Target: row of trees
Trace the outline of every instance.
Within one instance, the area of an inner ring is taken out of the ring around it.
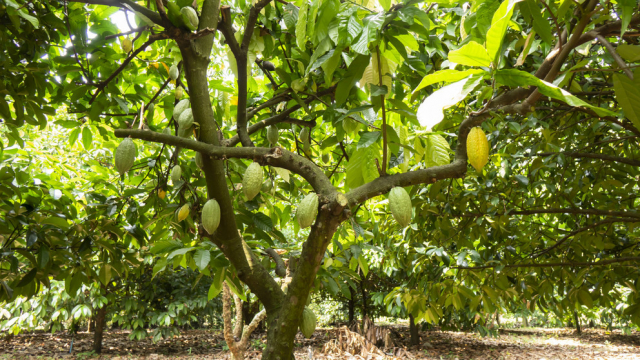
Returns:
[[[214,299],[226,285],[240,298],[246,297],[245,285],[266,311],[267,344],[263,359],[290,359],[299,319],[311,293],[326,290],[349,299],[355,290],[377,281],[390,285],[375,300],[417,320],[438,323],[455,313],[461,319],[484,318],[505,306],[549,309],[562,314],[581,306],[615,309],[622,320],[640,325],[640,309],[636,198],[638,162],[640,59],[638,2],[631,0],[617,2],[477,1],[340,2],[336,0],[231,2],[221,5],[219,0],[165,2],[121,0],[29,1],[3,0],[2,20],[2,124],[0,300],[33,295],[51,286],[51,279],[62,281],[72,297],[83,284],[110,289],[150,269],[152,278],[169,268],[189,268],[210,283],[206,299]],[[467,134],[480,126],[490,142],[490,159],[484,169],[467,168]],[[393,187],[405,187],[412,200],[412,223],[401,228],[390,212],[386,195]],[[266,173],[260,195],[248,200],[241,190],[245,168],[256,161]],[[113,166],[115,148],[127,136],[136,144],[135,164],[120,177]],[[301,229],[296,220],[298,204],[310,192],[319,196],[317,217],[310,229]],[[201,208],[208,199],[215,199],[221,208],[220,225],[212,235],[201,228]],[[175,103],[187,97],[195,125],[180,128],[173,114]],[[191,6],[197,13],[197,30],[190,30],[174,9]],[[170,170],[177,165],[183,170],[179,181],[170,180]],[[278,130],[278,142],[268,140],[267,131]],[[288,278],[282,269],[285,260],[290,265]]]

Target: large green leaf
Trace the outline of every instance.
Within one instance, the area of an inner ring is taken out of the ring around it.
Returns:
[[[499,62],[500,53],[508,25],[511,19],[515,5],[522,0],[505,0],[500,6],[492,18],[491,26],[487,32],[486,41],[486,50],[489,57],[493,63],[493,65],[496,69]]]
[[[469,66],[489,67],[492,60],[487,53],[484,47],[476,42],[472,41],[463,46],[457,50],[450,52],[448,56],[449,61],[459,64]]]
[[[381,150],[378,144],[375,143],[367,147],[357,149],[350,157],[349,161],[346,168],[346,182],[348,187],[352,189],[357,187],[367,182],[371,181],[379,176],[376,164],[376,158],[381,165],[382,160],[381,155]]]
[[[424,160],[427,167],[439,166],[448,164],[450,162],[449,151],[449,144],[443,136],[436,134],[430,134],[425,139],[426,143],[424,156]]]
[[[634,125],[638,129],[640,129],[640,71],[636,70],[634,75],[634,80],[629,79],[625,74],[613,74],[614,91],[617,99],[625,115]]]
[[[476,74],[454,83],[441,88],[436,91],[425,99],[418,109],[417,116],[421,126],[430,129],[434,126],[442,121],[444,117],[444,110],[456,104],[465,98],[480,82],[483,78],[483,74]]]
[[[210,250],[200,249],[194,253],[193,258],[195,262],[197,267],[201,270],[203,270],[206,268],[210,261]]]

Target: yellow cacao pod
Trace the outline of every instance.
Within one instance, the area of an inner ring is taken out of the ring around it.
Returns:
[[[243,191],[248,200],[251,200],[260,192],[263,180],[263,170],[259,164],[253,161],[247,168],[244,174],[243,181]]]
[[[129,53],[132,49],[132,41],[128,38],[125,37],[122,41],[122,48],[125,53]]]
[[[389,196],[389,204],[392,214],[397,222],[403,227],[405,227],[410,224],[412,216],[412,206],[411,199],[409,195],[404,188],[400,187],[395,187],[390,190]]]
[[[318,211],[318,205],[319,201],[316,193],[308,193],[302,201],[298,207],[297,214],[297,218],[300,228],[306,228],[312,225],[317,215]]]
[[[180,86],[178,86],[175,91],[175,98],[178,99],[178,100],[182,98],[183,94],[183,88]]]
[[[311,338],[316,327],[316,317],[312,310],[306,307],[305,306],[303,313],[301,321],[299,326],[300,330],[307,339]]]
[[[485,134],[480,127],[473,127],[469,133],[467,139],[467,154],[469,163],[479,172],[481,171],[483,167],[487,164],[489,157],[489,144]]]
[[[137,150],[135,145],[131,138],[125,138],[118,146],[115,153],[115,165],[118,172],[122,175],[126,173],[132,166],[134,164]]]
[[[202,225],[205,230],[210,234],[214,233],[219,225],[220,221],[220,207],[218,203],[215,199],[209,199],[203,207],[201,215]]]
[[[158,192],[158,196],[160,199],[164,199],[166,196],[166,191],[162,190],[164,189],[159,189]]]
[[[184,204],[180,209],[178,213],[177,218],[178,221],[182,221],[188,217],[190,210],[189,204]]]

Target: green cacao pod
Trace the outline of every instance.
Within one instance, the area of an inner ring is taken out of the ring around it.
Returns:
[[[308,193],[302,201],[298,207],[297,214],[297,218],[300,228],[306,228],[312,225],[317,215],[318,211],[318,206],[319,202],[318,197],[316,193]]]
[[[196,152],[195,158],[195,162],[198,168],[201,170],[203,169],[204,165],[203,161],[203,157],[201,153],[200,152]]]
[[[186,109],[190,108],[190,101],[187,99],[183,99],[176,104],[174,108],[173,114],[173,118],[177,120],[180,116]]]
[[[193,125],[194,119],[193,115],[192,110],[191,108],[188,108],[181,113],[179,119],[178,117],[178,122],[179,128],[186,129],[184,130],[190,129]]]
[[[279,132],[277,126],[273,125],[272,125],[268,127],[267,132],[267,139],[271,145],[271,146],[275,146],[277,144],[279,137]]]
[[[263,170],[261,166],[257,163],[253,161],[247,168],[244,174],[243,181],[243,191],[248,200],[252,200],[260,191],[263,181]]]
[[[147,121],[150,125],[153,121],[153,119],[155,111],[155,107],[154,103],[151,103],[147,105],[146,116]]]
[[[205,230],[210,234],[214,233],[219,225],[220,221],[220,207],[218,203],[215,199],[209,199],[203,207],[201,215],[202,225]]]
[[[118,146],[115,153],[115,164],[116,168],[121,175],[125,174],[132,166],[135,160],[137,150],[135,144],[131,138],[125,138]]]
[[[175,64],[170,67],[169,74],[170,78],[175,81],[178,77],[179,75],[179,71],[176,65]]]
[[[165,128],[164,128],[162,133],[168,135],[172,135],[172,132],[170,127],[168,126]]]
[[[182,98],[183,94],[183,88],[180,86],[178,86],[175,91],[175,98],[178,100]]]
[[[273,183],[269,180],[265,182],[264,182],[261,187],[261,191],[266,193],[270,192],[273,187]]]
[[[300,330],[307,339],[311,338],[316,328],[316,317],[312,310],[306,307],[305,307],[303,311],[302,318],[299,326]]]
[[[180,7],[173,1],[168,1],[166,5],[168,18],[174,26],[180,28],[185,27],[181,12],[180,11]]]
[[[480,127],[475,127],[470,130],[467,139],[467,154],[469,163],[477,170],[475,171],[481,172],[482,168],[486,165],[489,159],[489,144],[485,134]]]
[[[322,154],[322,161],[325,163],[329,163],[330,161],[330,155],[329,153],[326,153]]]
[[[303,128],[300,133],[300,139],[303,143],[309,141],[310,131],[311,130],[307,127],[303,127]]]
[[[178,182],[179,182],[182,174],[181,168],[179,165],[175,165],[172,169],[171,174],[171,179],[174,185]]]
[[[404,188],[400,187],[395,187],[390,190],[389,196],[389,203],[390,209],[396,221],[403,227],[407,226],[411,222],[412,214],[412,206],[411,199],[409,195]]]
[[[182,17],[184,23],[186,27],[192,31],[196,30],[198,27],[199,23],[199,19],[197,14],[195,10],[190,6],[185,6],[180,10]]]
[[[127,37],[125,37],[122,41],[122,48],[125,53],[129,53],[132,49],[132,41]]]

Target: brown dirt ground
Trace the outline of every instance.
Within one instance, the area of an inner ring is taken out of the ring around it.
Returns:
[[[630,335],[622,335],[620,331],[609,332],[601,329],[585,329],[582,336],[577,336],[573,330],[559,329],[502,330],[497,338],[483,338],[474,333],[442,331],[427,331],[421,333],[421,345],[414,347],[408,346],[409,333],[407,326],[393,326],[400,335],[395,353],[401,352],[399,356],[388,356],[387,359],[444,359],[457,360],[510,359],[602,359],[613,360],[640,359],[640,333],[636,332]],[[90,355],[92,333],[81,332],[75,335],[73,353],[68,353],[72,336],[62,333],[50,334],[44,333],[22,334],[12,338],[0,340],[0,360],[9,359],[106,359],[116,360],[135,359],[230,359],[230,354],[223,349],[224,342],[220,331],[206,330],[186,330],[179,336],[154,343],[149,340],[136,342],[128,340],[128,331],[105,331],[102,356]],[[296,360],[308,359],[309,349],[313,350],[313,359],[381,359],[381,357],[353,355],[346,353],[323,353],[323,344],[335,337],[335,329],[318,329],[310,339],[304,339],[299,333],[296,342]],[[259,359],[261,349],[265,341],[265,334],[255,334],[252,339],[254,345],[246,354],[246,359]],[[386,353],[391,354],[394,349],[388,349]]]

